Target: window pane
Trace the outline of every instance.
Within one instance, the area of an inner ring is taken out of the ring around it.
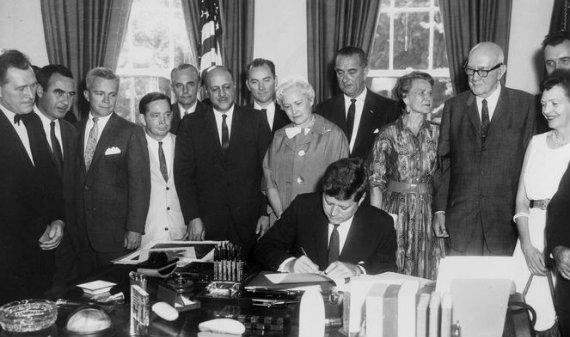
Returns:
[[[131,114],[132,110],[132,97],[133,99],[132,90],[132,79],[127,77],[121,77],[120,82],[119,91],[119,95],[117,101],[115,112],[120,116],[132,122]]]
[[[400,7],[398,8],[405,7],[427,7],[431,5],[432,0],[396,0],[395,3],[395,7]]]
[[[434,22],[435,20],[434,29],[434,43],[433,68],[448,68],[448,62],[447,57],[445,40],[444,33],[443,24],[440,13],[436,12],[434,16]]]
[[[416,13],[396,13],[394,19],[394,69],[404,69],[408,68],[419,69],[428,69],[429,39],[429,12],[418,12]]]
[[[389,18],[387,14],[381,12],[379,19],[373,44],[372,49],[369,56],[369,67],[372,69],[388,69],[389,63]]]

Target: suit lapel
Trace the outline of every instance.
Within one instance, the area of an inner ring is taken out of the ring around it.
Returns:
[[[369,90],[366,95],[365,100],[362,111],[359,125],[357,131],[355,141],[353,147],[353,151],[357,149],[360,144],[365,136],[370,132],[369,128],[373,125],[372,118],[373,120],[373,105],[371,101],[371,95]],[[347,141],[350,142],[350,140]]]
[[[470,120],[473,127],[476,131],[476,135],[481,135],[481,122],[480,120],[478,108],[476,103],[476,99],[474,95],[470,94],[466,102],[467,108],[467,112],[469,120]]]
[[[500,95],[496,105],[488,132],[490,134],[487,136],[491,136],[498,127],[497,125],[502,125],[502,120],[506,118],[507,113],[508,101],[508,97],[506,89],[502,86]]]
[[[34,166],[21,140],[13,126],[11,125],[11,121],[6,117],[4,113],[0,109],[0,134],[8,136],[12,139],[18,153],[21,158],[28,164],[29,164],[30,168]]]
[[[83,118],[79,123],[79,128],[80,132],[78,132],[77,151],[79,155],[79,163],[84,176],[86,174],[85,157],[84,158],[85,144],[84,146],[87,122],[88,118]]]
[[[92,161],[90,167],[94,167],[100,158],[100,157],[104,155],[104,151],[111,145],[110,143],[113,138],[113,135],[119,134],[120,130],[118,130],[118,122],[117,118],[122,118],[113,113],[112,113],[110,117],[101,134],[96,146]]]
[[[204,130],[207,134],[205,138],[210,139],[211,144],[215,144],[214,148],[217,155],[221,160],[222,156],[222,150],[220,142],[220,136],[218,132],[217,123],[215,116],[215,112],[210,108],[208,112],[205,115],[204,121],[205,125]],[[231,146],[231,136],[233,133],[230,136],[230,148]],[[235,114],[234,117],[235,119]]]
[[[321,206],[319,210],[320,214],[317,221],[315,221],[314,231],[314,235],[313,239],[316,244],[316,250],[318,253],[318,261],[323,261],[322,265],[327,267],[328,253],[328,229],[329,225],[328,220],[324,214]],[[320,264],[322,264],[318,262],[314,261]]]
[[[350,256],[355,249],[357,250],[361,248],[362,243],[368,241],[367,237],[362,237],[363,233],[368,233],[360,226],[363,222],[361,218],[360,212],[356,211],[350,229],[348,233],[343,247],[342,248],[339,258],[344,258]]]

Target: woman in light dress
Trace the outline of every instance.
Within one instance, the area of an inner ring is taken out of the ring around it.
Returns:
[[[555,318],[555,312],[546,275],[552,272],[547,269],[543,252],[545,240],[544,235],[546,219],[546,206],[558,188],[561,177],[566,170],[570,160],[570,74],[561,72],[554,72],[543,83],[544,90],[541,98],[542,112],[552,130],[533,137],[527,148],[519,182],[516,200],[516,213],[514,217],[519,233],[519,239],[513,255],[516,265],[515,281],[518,292],[523,292],[531,274],[534,275],[526,296],[526,302],[532,306],[537,312],[536,331],[545,331],[553,326]]]

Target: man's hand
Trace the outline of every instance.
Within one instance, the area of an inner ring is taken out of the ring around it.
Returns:
[[[186,236],[189,241],[202,241],[204,240],[205,232],[204,225],[201,219],[202,218],[196,218],[192,220],[188,224],[187,228],[187,232]]]
[[[54,249],[58,247],[63,237],[65,223],[61,220],[53,220],[46,228],[46,229],[42,235],[38,240],[39,246],[42,250],[50,250]]]
[[[449,235],[446,230],[445,221],[445,213],[441,212],[439,212],[434,214],[432,224],[434,232],[436,237],[440,238],[444,238],[449,237]]]
[[[124,241],[124,248],[128,249],[129,250],[133,250],[139,248],[141,243],[142,234],[137,232],[129,231],[128,230],[125,234]]]
[[[269,230],[270,226],[269,216],[265,215],[261,215],[263,216],[260,216],[257,222],[256,233],[259,239],[260,238]]]
[[[531,245],[521,247],[529,270],[533,275],[537,275],[542,276],[546,275],[547,269],[545,265],[544,255],[535,247]]]
[[[570,248],[563,246],[558,246],[553,249],[553,255],[556,261],[557,268],[560,274],[566,279],[570,280]]]
[[[289,262],[288,267],[286,268],[289,272],[296,273],[315,273],[319,271],[319,267],[305,255],[300,256],[300,257],[293,260]]]
[[[354,276],[361,275],[362,271],[358,266],[354,264],[337,261],[335,261],[328,266],[324,273],[332,279],[342,279]]]

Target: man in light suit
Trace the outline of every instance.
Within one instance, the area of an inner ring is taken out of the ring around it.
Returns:
[[[174,181],[173,168],[175,144],[175,135],[169,132],[171,126],[172,116],[171,105],[169,97],[159,92],[155,92],[144,95],[139,104],[139,112],[144,116],[146,137],[150,162],[150,173],[151,185],[150,204],[146,220],[145,233],[142,238],[141,246],[145,247],[150,241],[182,240],[185,236],[187,227],[185,224]]]
[[[185,116],[203,109],[207,106],[197,99],[198,90],[201,84],[199,72],[195,67],[189,64],[180,64],[171,71],[171,86],[177,101],[176,103],[171,105],[172,113],[173,112],[170,132],[176,134],[181,121]]]
[[[276,102],[275,92],[277,84],[277,77],[275,71],[275,66],[272,61],[260,58],[256,58],[247,67],[247,76],[246,85],[252,96],[253,100],[251,107],[264,113],[266,117],[268,125],[272,133],[290,123],[290,121],[286,114]]]
[[[342,93],[317,105],[316,112],[334,123],[344,131],[348,141],[351,157],[358,157],[365,160],[368,156],[376,135],[384,125],[397,119],[400,114],[398,104],[394,101],[369,91],[366,87],[366,79],[368,70],[366,53],[360,48],[348,46],[339,50],[335,58],[335,70],[339,87]]]
[[[519,176],[526,147],[534,132],[536,116],[534,97],[527,93],[501,86],[500,81],[506,71],[503,52],[497,44],[490,42],[482,42],[471,49],[465,69],[469,79],[470,90],[446,101],[443,111],[438,149],[439,165],[435,178],[434,212],[434,231],[439,238],[449,236],[448,253],[452,255],[512,255],[517,240],[517,231],[512,219]]]
[[[322,193],[311,193],[299,195],[287,209],[273,227],[261,238],[255,251],[255,256],[265,269],[287,272],[314,272],[323,271],[331,278],[342,278],[359,275],[363,273],[375,274],[383,272],[396,270],[395,254],[397,245],[395,232],[392,218],[387,213],[364,202],[367,185],[367,176],[359,158],[345,158],[332,163],[325,172],[321,182]]]
[[[38,81],[37,94],[37,101],[33,111],[40,117],[45,135],[50,147],[52,158],[57,169],[63,185],[65,208],[65,233],[62,242],[56,251],[56,272],[54,284],[62,286],[75,278],[76,261],[71,239],[77,237],[77,228],[75,223],[74,190],[73,186],[76,164],[77,131],[73,125],[64,119],[72,109],[76,93],[75,84],[71,71],[63,65],[48,65],[35,72]]]
[[[60,244],[64,231],[63,195],[60,177],[51,157],[48,143],[39,118],[36,114],[32,113],[37,85],[36,77],[26,56],[17,50],[8,50],[0,55],[0,157],[0,213],[1,217],[0,238],[0,305],[9,301],[27,298],[44,297],[43,292],[51,286],[54,268],[54,250]]]
[[[140,246],[149,204],[150,192],[150,170],[148,152],[144,132],[142,128],[118,116],[114,111],[119,89],[119,79],[109,68],[93,68],[87,74],[84,95],[90,106],[89,116],[78,124],[79,137],[78,141],[77,178],[78,228],[80,232],[82,248],[80,266],[84,268],[83,273],[88,273],[107,265],[113,260]]]
[[[174,168],[175,182],[185,220],[188,226],[190,240],[229,240],[243,246],[245,253],[254,244],[257,218],[267,210],[260,191],[262,168],[262,162],[270,140],[270,132],[265,118],[258,111],[234,105],[235,86],[232,76],[227,67],[215,66],[205,71],[204,83],[213,107],[198,111],[183,119],[176,140]]]

